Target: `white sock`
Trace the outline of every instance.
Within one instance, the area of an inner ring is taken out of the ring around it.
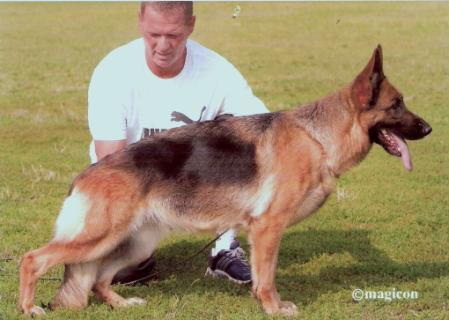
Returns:
[[[235,239],[236,231],[232,229],[230,229],[227,231],[216,240],[215,245],[211,252],[212,256],[216,256],[221,250],[229,250],[232,242]]]

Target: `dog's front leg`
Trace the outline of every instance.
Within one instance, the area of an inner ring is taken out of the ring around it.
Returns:
[[[253,294],[260,302],[264,310],[268,314],[278,314],[290,316],[297,314],[297,307],[292,302],[286,301],[281,301],[275,285],[275,275],[277,264],[277,260],[280,242],[285,226],[283,223],[277,223],[273,217],[263,217],[251,223],[248,236],[251,247],[252,284],[252,290]]]

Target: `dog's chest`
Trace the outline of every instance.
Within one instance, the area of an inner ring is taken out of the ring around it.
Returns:
[[[294,224],[306,218],[315,212],[324,204],[328,197],[331,193],[335,182],[333,178],[329,178],[315,187],[310,189],[306,192],[304,197],[298,204],[295,211],[290,224]]]

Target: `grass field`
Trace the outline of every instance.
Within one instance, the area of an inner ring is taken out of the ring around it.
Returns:
[[[385,71],[389,78],[405,95],[407,105],[430,123],[435,131],[425,140],[409,143],[416,169],[411,173],[405,172],[399,160],[375,146],[366,160],[340,180],[336,192],[317,214],[285,233],[280,254],[277,281],[281,297],[297,303],[301,319],[445,319],[449,318],[449,63],[449,3],[244,3],[239,19],[231,19],[235,3],[203,3],[196,6],[197,26],[193,38],[224,55],[241,70],[257,94],[271,110],[286,109],[322,97],[349,82],[363,68],[377,43],[383,44]],[[46,243],[51,237],[53,224],[72,178],[88,164],[88,144],[90,139],[86,117],[86,96],[88,83],[94,67],[108,51],[138,36],[136,21],[137,4],[99,3],[1,3],[0,8],[0,320],[21,318],[16,306],[18,295],[18,262],[23,253]],[[88,308],[79,312],[60,310],[48,313],[47,319],[259,319],[266,318],[249,293],[249,288],[203,277],[207,259],[203,253],[181,269],[176,263],[205,245],[213,237],[181,235],[166,240],[156,254],[161,275],[147,287],[116,287],[123,296],[138,296],[147,299],[148,305],[125,310],[113,310],[93,298]],[[418,291],[417,300],[373,301],[354,302],[350,293],[357,288],[376,291]],[[39,282],[36,299],[37,304],[49,302],[59,286],[62,268],[53,269]]]

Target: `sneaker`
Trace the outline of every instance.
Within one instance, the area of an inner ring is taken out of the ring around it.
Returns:
[[[145,285],[152,277],[151,273],[156,263],[155,259],[151,256],[139,264],[125,268],[119,271],[114,277],[111,284],[136,285]]]
[[[209,256],[209,265],[206,271],[206,275],[210,275],[214,277],[226,277],[230,280],[236,283],[241,284],[246,284],[251,282],[251,269],[249,264],[245,257],[245,253],[237,240],[234,240],[231,245],[231,248],[228,250],[222,250],[215,256]]]

